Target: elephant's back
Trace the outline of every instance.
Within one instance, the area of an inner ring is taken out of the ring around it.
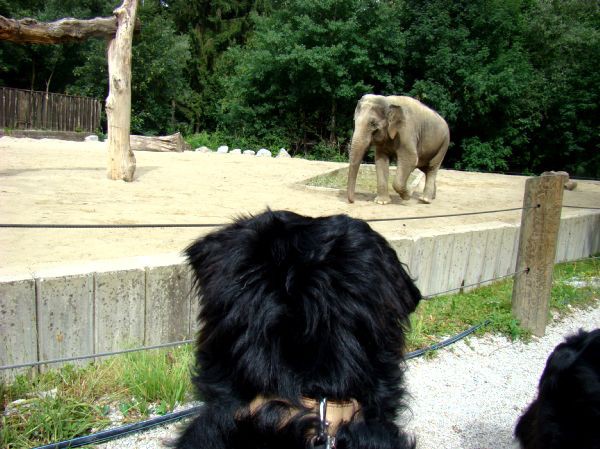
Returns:
[[[441,135],[446,134],[445,138],[449,139],[449,126],[443,117],[433,109],[414,98],[407,96],[388,96],[388,102],[401,107],[405,113],[413,116],[418,119],[415,121],[424,124],[429,128],[438,130],[437,133]]]

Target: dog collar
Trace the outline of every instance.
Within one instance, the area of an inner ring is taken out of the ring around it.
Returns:
[[[306,397],[302,397],[301,402],[304,407],[319,415],[320,423],[319,432],[315,439],[315,448],[333,448],[335,445],[335,435],[341,424],[352,421],[360,412],[360,405],[356,399],[352,398],[347,401],[331,401],[326,398],[322,398],[318,400]],[[249,405],[249,410],[252,414],[268,402],[276,400],[290,403],[289,401],[281,398],[258,395],[253,399]],[[302,410],[290,404],[289,415],[282,418],[282,425],[284,425],[295,415]],[[322,446],[318,446],[317,443],[324,439],[324,435],[329,436],[329,445]]]

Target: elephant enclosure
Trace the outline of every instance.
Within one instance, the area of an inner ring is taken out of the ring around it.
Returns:
[[[344,189],[306,186],[306,181],[324,173],[344,168],[347,164],[289,159],[274,159],[222,154],[136,152],[137,166],[135,182],[109,181],[106,176],[107,152],[105,144],[94,142],[71,142],[46,139],[39,140],[2,137],[0,143],[0,223],[62,224],[140,224],[227,223],[240,214],[255,213],[267,208],[285,209],[313,216],[343,213],[359,218],[374,219],[452,214],[521,207],[525,177],[442,170],[438,176],[438,196],[432,205],[421,204],[414,198],[404,203],[394,194],[392,204],[381,206],[373,203],[374,192],[357,192],[355,204],[347,204]],[[5,228],[0,231],[0,276],[32,272],[45,268],[63,265],[78,265],[86,262],[179,252],[200,235],[209,232],[210,228],[90,229],[21,229]],[[520,211],[436,219],[374,222],[371,226],[389,238],[410,237],[520,223]],[[564,204],[594,206],[600,205],[600,182],[584,181],[573,191],[565,191]],[[574,209],[563,209],[563,217],[581,213]]]

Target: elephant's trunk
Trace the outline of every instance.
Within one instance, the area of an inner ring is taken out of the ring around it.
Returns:
[[[350,152],[350,163],[348,172],[347,193],[347,198],[350,203],[354,203],[354,198],[357,174],[362,160],[371,143],[370,138],[363,133],[355,131],[352,140]]]

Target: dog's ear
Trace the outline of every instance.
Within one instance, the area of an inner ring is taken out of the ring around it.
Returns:
[[[188,262],[192,268],[195,279],[201,285],[206,283],[208,279],[212,277],[222,265],[224,236],[222,231],[218,231],[196,241],[185,250]]]
[[[565,382],[572,382],[571,378],[576,375],[579,376],[588,376],[587,371],[591,371],[596,373],[600,372],[600,357],[596,357],[600,352],[600,328],[590,332],[580,331],[580,332],[567,338],[566,341],[558,345],[548,359],[540,381],[540,389],[551,391],[561,387],[561,384]],[[595,376],[592,373],[590,377]],[[576,374],[574,370],[578,371]]]
[[[240,264],[244,264],[244,251],[248,245],[247,241],[252,238],[252,231],[249,226],[254,217],[241,216],[228,226],[213,232],[197,240],[188,247],[184,253],[187,257],[187,261],[192,268],[196,288],[202,288],[203,292],[211,284],[224,284],[235,276],[235,270]]]

